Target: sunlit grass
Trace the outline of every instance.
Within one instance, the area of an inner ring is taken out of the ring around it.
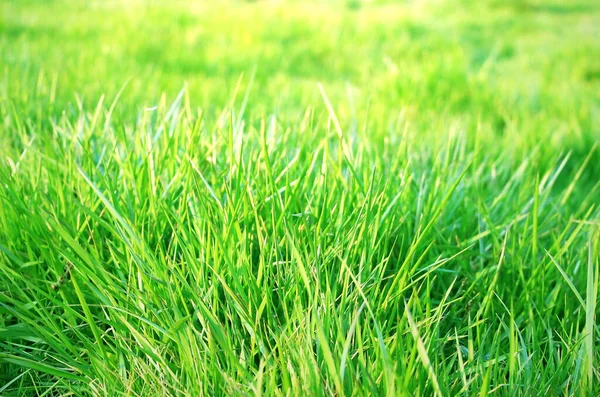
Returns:
[[[484,2],[475,6],[456,1],[397,5],[359,2],[306,4],[292,2],[216,3],[160,5],[143,2],[83,3],[63,0],[52,2],[5,2],[0,8],[0,395],[391,395],[594,395],[599,393],[597,304],[600,249],[600,148],[600,72],[594,60],[600,58],[600,11],[593,2],[563,3]]]

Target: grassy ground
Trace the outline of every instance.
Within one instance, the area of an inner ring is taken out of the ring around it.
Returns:
[[[312,3],[299,2],[195,3],[44,1],[0,1],[0,395],[150,396],[207,395],[596,395],[600,394],[598,308],[600,241],[600,90],[600,6],[596,1],[450,1]]]

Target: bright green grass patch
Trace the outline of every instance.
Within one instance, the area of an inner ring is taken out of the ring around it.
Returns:
[[[600,248],[600,150],[596,144],[600,135],[600,7],[593,2],[419,2],[396,5],[389,2],[302,3],[292,2],[212,3],[88,2],[2,2],[0,14],[0,395],[192,395],[594,395],[600,393],[597,307]]]

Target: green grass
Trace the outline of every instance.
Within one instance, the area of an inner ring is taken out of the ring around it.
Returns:
[[[596,326],[600,248],[600,59],[600,6],[594,1],[490,1],[340,2],[157,2],[9,1],[0,2],[0,396],[387,395],[391,396],[470,395],[600,395],[600,329]]]

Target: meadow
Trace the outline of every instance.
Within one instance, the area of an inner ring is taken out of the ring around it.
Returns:
[[[0,0],[0,396],[375,396],[600,396],[600,330],[597,324],[600,246],[600,3],[592,0],[376,1],[152,1]]]

